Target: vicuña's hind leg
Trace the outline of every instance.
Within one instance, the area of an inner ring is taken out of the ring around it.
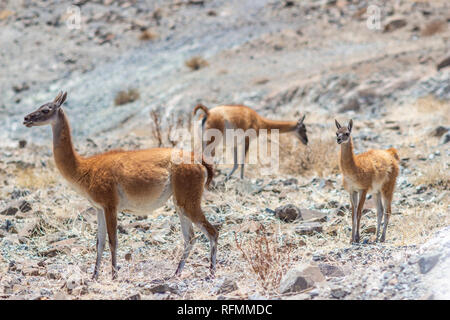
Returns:
[[[359,196],[358,194],[359,200],[359,202],[357,210],[357,222],[356,229],[355,242],[358,243],[359,243],[360,239],[360,232],[359,234],[360,226],[360,221],[362,214],[363,207],[366,199],[367,190],[361,190],[363,191],[359,191]]]
[[[216,259],[218,232],[206,219],[201,208],[201,202],[204,185],[204,181],[205,175],[203,166],[199,165],[193,165],[183,164],[185,165],[180,165],[173,169],[172,180],[174,191],[174,199],[176,204],[181,210],[186,218],[197,226],[208,237],[210,244],[211,272],[214,273],[216,263]]]
[[[248,152],[250,143],[250,139],[249,137],[245,137],[244,145],[243,160],[242,158],[241,169],[241,179],[244,179],[244,169],[246,157]]]
[[[183,254],[176,270],[175,275],[179,275],[184,267],[186,259],[187,259],[189,255],[195,241],[194,233],[192,225],[192,223],[185,215],[182,209],[180,208],[177,209],[181,224],[181,228],[184,240],[184,249]]]
[[[388,225],[391,212],[391,206],[395,184],[395,180],[392,182],[388,183],[383,186],[382,191],[382,196],[384,204],[385,211],[383,224],[383,228],[382,235],[380,241],[383,242],[385,241],[386,233]]]
[[[380,237],[381,226],[384,210],[383,206],[382,201],[381,193],[379,191],[376,196],[377,214],[377,222],[376,237],[376,241],[378,241]]]
[[[225,179],[226,182],[234,173],[237,170],[238,166],[238,153],[237,146],[235,146],[233,150],[233,152],[234,164],[232,169],[227,175]]]

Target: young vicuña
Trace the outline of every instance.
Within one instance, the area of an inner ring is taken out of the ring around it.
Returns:
[[[343,185],[345,190],[349,192],[352,209],[352,235],[351,242],[358,243],[360,239],[359,231],[360,225],[360,220],[367,192],[370,192],[376,196],[377,210],[377,222],[376,241],[384,242],[387,228],[391,212],[391,204],[399,169],[398,163],[399,159],[396,149],[392,148],[385,150],[370,150],[356,156],[353,151],[353,144],[351,134],[353,123],[351,119],[347,127],[343,127],[335,120],[337,130],[336,134],[337,138],[337,143],[341,145],[340,160],[340,166],[343,177]],[[379,237],[383,213],[384,212],[383,230],[380,240]]]
[[[113,279],[117,277],[116,253],[117,247],[117,211],[123,211],[139,214],[148,214],[153,210],[165,204],[168,199],[172,195],[181,223],[181,228],[185,243],[183,253],[175,274],[181,273],[194,242],[193,222],[208,237],[210,244],[211,274],[215,271],[218,231],[206,220],[201,207],[201,200],[206,178],[206,186],[211,182],[213,175],[213,167],[202,160],[195,164],[193,154],[178,149],[166,148],[157,148],[134,151],[115,150],[85,158],[79,155],[74,149],[68,120],[61,106],[66,99],[67,93],[60,92],[54,101],[45,104],[24,118],[24,124],[28,127],[51,124],[53,133],[53,148],[55,163],[63,177],[97,209],[98,226],[97,245],[97,257],[93,277],[97,279],[107,232],[111,254]],[[177,160],[186,158],[190,161],[184,162]]]
[[[241,105],[227,105],[217,106],[211,109],[199,103],[194,109],[194,116],[198,110],[202,110],[204,114],[202,121],[202,132],[211,129],[218,129],[225,137],[227,129],[235,130],[240,129],[245,132],[250,129],[254,130],[257,137],[262,129],[266,129],[268,133],[275,129],[279,130],[279,133],[294,132],[304,145],[307,145],[308,141],[306,130],[304,123],[305,115],[297,121],[286,121],[272,120],[262,117],[254,110],[249,107]],[[248,152],[251,140],[249,136],[245,136],[244,145],[244,149],[243,160],[241,164],[241,179],[243,179],[244,173],[244,166],[245,158]],[[237,146],[234,146],[233,152],[234,160],[234,165],[230,173],[226,176],[226,180],[235,172],[238,167],[238,153]],[[212,139],[205,144],[207,146],[215,141]]]

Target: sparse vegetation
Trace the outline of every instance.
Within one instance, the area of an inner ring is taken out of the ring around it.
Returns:
[[[126,104],[131,103],[139,99],[140,97],[139,91],[136,89],[131,88],[126,91],[119,91],[116,96],[114,101],[116,106],[118,106]]]
[[[145,29],[147,30],[142,31],[140,35],[139,36],[139,40],[144,41],[154,40],[158,38],[158,34],[154,31],[150,29]]]
[[[208,66],[209,64],[205,59],[199,56],[195,56],[189,59],[190,60],[185,61],[185,65],[189,68],[194,71],[204,67]]]
[[[447,27],[447,22],[443,20],[435,20],[428,23],[421,32],[421,36],[426,37],[435,35],[435,34],[443,32]]]

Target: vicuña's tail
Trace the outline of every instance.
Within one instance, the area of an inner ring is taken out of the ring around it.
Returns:
[[[209,113],[209,109],[205,106],[202,104],[198,104],[194,109],[193,114],[195,115],[198,110],[201,109],[203,111],[204,111],[206,117],[208,117]]]
[[[394,158],[398,161],[400,160],[397,150],[394,148],[390,148],[386,150],[390,153],[391,153]]]
[[[205,161],[203,157],[202,158],[202,165],[206,168],[207,172],[207,176],[206,187],[208,187],[212,181],[214,176],[214,170],[213,166]]]

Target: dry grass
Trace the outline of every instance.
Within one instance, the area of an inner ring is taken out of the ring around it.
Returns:
[[[185,65],[193,71],[198,70],[209,65],[209,64],[206,60],[199,56],[195,56],[189,59],[190,60],[185,61]]]
[[[442,161],[429,163],[426,163],[415,168],[419,174],[411,181],[416,185],[424,185],[438,189],[448,190],[450,187],[450,171],[448,157],[444,156],[443,157]]]
[[[139,99],[140,97],[139,91],[136,89],[131,88],[126,91],[119,91],[116,96],[114,101],[116,106],[118,106],[130,103],[135,101]]]
[[[139,36],[139,40],[144,41],[154,40],[158,38],[158,34],[156,32],[149,29],[145,29],[147,30],[142,31],[140,35]]]
[[[447,22],[443,20],[434,20],[427,24],[423,30],[421,32],[421,36],[426,37],[434,35],[445,31],[447,27]]]
[[[325,177],[331,174],[339,172],[338,152],[335,140],[331,137],[313,137],[306,147],[298,141],[294,141],[294,137],[286,135],[280,135],[280,169],[285,173],[297,175],[315,174],[321,177]]]
[[[15,172],[15,183],[19,188],[23,188],[33,190],[37,190],[43,188],[49,187],[57,182],[57,176],[55,171],[49,168],[27,168],[23,169],[17,169]]]
[[[192,125],[192,114],[190,113],[185,114],[181,113],[176,114],[172,113],[169,116],[165,117],[161,109],[150,110],[151,126],[151,131],[153,139],[154,139],[159,147],[166,146],[175,147],[182,141],[182,136],[178,135],[176,131],[182,129],[186,129],[191,131]]]

